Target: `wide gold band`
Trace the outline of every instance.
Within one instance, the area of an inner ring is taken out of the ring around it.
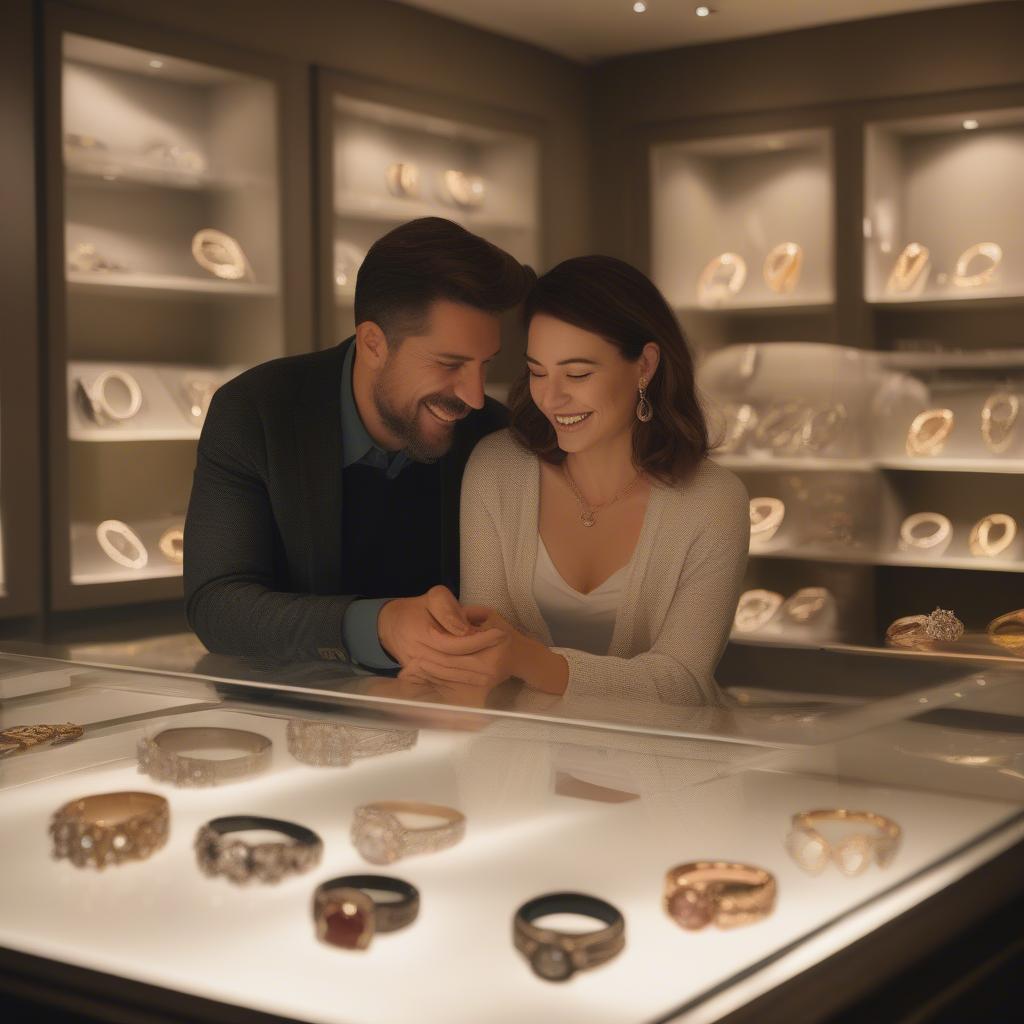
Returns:
[[[987,633],[991,641],[1000,646],[1016,651],[1024,651],[1024,607],[1004,614],[992,620],[987,627]]]
[[[165,844],[169,831],[169,804],[160,795],[143,792],[115,792],[85,797],[67,803],[54,813],[49,830],[53,840],[53,857],[66,858],[79,867],[91,865],[101,869],[109,865],[119,865],[125,861],[145,859]]]
[[[698,930],[712,923],[721,928],[729,928],[754,923],[769,915],[774,907],[777,887],[773,875],[764,869],[744,864],[724,862],[693,862],[674,867],[666,874],[663,904],[666,913],[680,926],[689,930]]]

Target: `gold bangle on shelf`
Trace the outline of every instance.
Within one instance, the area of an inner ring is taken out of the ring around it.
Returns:
[[[252,278],[251,268],[239,243],[227,234],[215,229],[208,228],[199,230],[193,237],[191,246],[193,257],[201,267],[220,279],[235,281]]]
[[[1017,535],[1017,522],[1010,516],[1003,513],[994,513],[984,517],[975,524],[970,532],[969,547],[972,555],[983,557],[997,557],[1008,549],[1013,543]],[[996,539],[992,539],[993,530],[998,531]]]
[[[145,568],[148,563],[148,553],[142,541],[134,531],[120,520],[105,520],[97,525],[96,530],[97,541],[107,556],[113,561],[126,568],[137,570]]]
[[[966,288],[979,287],[991,282],[1001,262],[1003,254],[1002,248],[996,242],[981,242],[971,246],[961,254],[957,260],[953,280],[955,285]],[[968,274],[971,263],[978,257],[989,260],[989,264],[980,273]]]
[[[758,631],[774,618],[784,602],[782,595],[776,592],[760,589],[753,589],[745,592],[740,596],[734,618],[734,626],[737,632],[750,633]]]
[[[780,499],[772,497],[758,497],[750,499],[749,505],[750,527],[750,540],[751,546],[766,543],[774,537],[783,523],[786,509],[784,504]]]
[[[270,764],[272,743],[269,738],[253,732],[228,728],[198,726],[163,730],[153,737],[145,737],[138,741],[137,752],[139,770],[155,779],[179,786],[209,786],[241,779],[263,772]],[[204,757],[200,752],[232,751],[236,756],[221,758]]]
[[[802,267],[803,257],[802,247],[794,242],[783,242],[773,248],[766,256],[763,267],[763,276],[766,283],[774,292],[782,294],[792,292],[798,283]]]
[[[899,254],[887,281],[886,290],[891,293],[904,294],[923,291],[930,271],[930,253],[927,247],[917,242],[910,242]]]
[[[900,548],[905,551],[914,550],[927,551],[933,554],[941,554],[949,544],[952,536],[952,525],[949,519],[940,513],[920,512],[906,517],[900,527]]]
[[[955,419],[953,411],[947,408],[934,408],[922,412],[915,417],[908,431],[906,442],[906,453],[911,456],[935,456],[941,453],[954,427]]]
[[[746,441],[757,425],[758,417],[756,410],[752,405],[746,403],[738,405],[729,404],[722,409],[725,423],[724,435],[721,441],[716,447],[716,451],[721,454],[730,454],[738,452],[744,445]]]
[[[183,549],[184,535],[181,527],[171,527],[161,535],[158,544],[160,550],[167,560],[177,565],[183,564]]]
[[[442,176],[443,190],[447,197],[457,205],[465,208],[472,209],[480,207],[483,203],[485,192],[484,180],[478,175],[473,175],[463,171],[450,169],[445,171]]]
[[[71,723],[61,723],[59,724],[38,724],[8,727],[0,730],[0,759],[42,745],[54,746],[74,741],[84,736],[84,727]]]
[[[166,843],[169,831],[169,804],[162,796],[144,792],[116,792],[85,797],[65,804],[53,816],[49,829],[53,842],[53,855],[55,859],[67,858],[77,867],[91,865],[101,869],[109,865],[118,865],[128,860],[144,860]]]
[[[1015,427],[1020,413],[1020,400],[1018,395],[1009,391],[1001,390],[995,392],[986,399],[981,411],[981,431],[983,439],[988,449],[995,454],[1001,454],[1009,448],[1013,440]]]
[[[843,809],[829,809],[804,812],[793,815],[791,830],[786,839],[786,849],[800,867],[812,874],[817,874],[824,870],[830,860],[834,861],[841,872],[848,876],[858,875],[867,869],[872,859],[882,868],[888,867],[898,851],[902,833],[900,826],[890,819],[870,811],[854,811]],[[874,831],[870,833],[859,832],[831,845],[816,827],[819,822],[848,823],[870,826]]]
[[[418,730],[379,729],[353,726],[327,721],[292,719],[287,722],[286,734],[288,751],[297,760],[308,765],[320,767],[347,767],[357,758],[377,756],[413,748],[417,742]]]
[[[829,590],[823,587],[806,587],[798,590],[786,600],[782,607],[782,615],[798,625],[806,625],[821,617],[827,608],[834,605],[834,598]]]
[[[386,173],[386,179],[389,191],[396,197],[413,197],[419,194],[419,171],[417,165],[409,162],[395,162],[388,167]]]
[[[379,801],[357,807],[351,831],[352,842],[365,860],[375,864],[389,864],[405,856],[439,851],[458,843],[465,835],[466,819],[462,813],[449,807],[412,801]],[[404,826],[398,817],[399,813],[440,819],[440,823],[433,826],[412,828]]]
[[[912,615],[899,618],[890,624],[886,631],[886,640],[889,644],[900,647],[926,649],[930,648],[933,642],[956,642],[964,635],[964,624],[952,611],[937,608],[928,615]]]
[[[1001,615],[989,622],[987,632],[989,639],[994,643],[1000,646],[1011,650],[1024,652],[1024,607]]]
[[[700,930],[713,923],[723,929],[756,923],[769,915],[774,908],[777,888],[773,875],[764,869],[747,864],[720,862],[694,862],[676,866],[666,873],[663,901],[663,909],[675,923],[687,930]]]
[[[726,252],[712,259],[705,267],[699,276],[697,284],[697,299],[700,306],[713,306],[729,300],[741,290],[746,280],[747,272],[746,263],[738,253]]]

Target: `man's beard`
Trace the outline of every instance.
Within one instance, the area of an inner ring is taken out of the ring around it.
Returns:
[[[374,382],[373,397],[377,412],[386,428],[402,442],[402,449],[409,458],[420,463],[433,463],[446,454],[450,448],[454,437],[454,421],[440,440],[429,437],[420,426],[418,419],[420,407],[429,402],[448,415],[460,417],[471,411],[465,403],[451,395],[433,394],[419,400],[411,410],[403,411],[392,402],[389,387],[389,375],[386,366]],[[427,410],[428,417],[433,415]]]

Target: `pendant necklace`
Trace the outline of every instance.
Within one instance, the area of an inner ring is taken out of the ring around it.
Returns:
[[[562,467],[571,489],[580,505],[580,518],[584,527],[591,528],[597,523],[595,513],[599,510],[609,507],[627,494],[641,479],[643,475],[640,471],[633,477],[631,481],[612,498],[598,505],[590,505],[583,496],[568,468],[567,461],[562,461]]]

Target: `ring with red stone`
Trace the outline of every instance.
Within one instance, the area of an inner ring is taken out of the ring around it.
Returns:
[[[320,885],[314,892],[313,907],[317,936],[321,941],[344,949],[365,950],[375,934],[392,932],[408,926],[417,918],[419,910],[419,894],[414,886],[397,878],[374,875],[350,875],[333,879]],[[390,898],[377,899],[373,894],[380,894]]]
[[[852,877],[865,871],[873,858],[881,869],[890,864],[898,851],[902,830],[894,821],[870,811],[854,811],[843,809],[805,811],[792,816],[792,828],[786,840],[786,848],[798,865],[811,874],[818,874],[826,867],[830,860],[834,861],[842,873]],[[824,837],[815,824],[823,821],[867,825],[875,830],[874,835],[860,831],[832,844]]]
[[[693,862],[674,867],[666,875],[663,905],[669,917],[686,930],[699,930],[713,923],[722,929],[754,923],[769,915],[775,907],[776,883],[772,874],[763,869],[749,865],[717,861],[713,862]]]

